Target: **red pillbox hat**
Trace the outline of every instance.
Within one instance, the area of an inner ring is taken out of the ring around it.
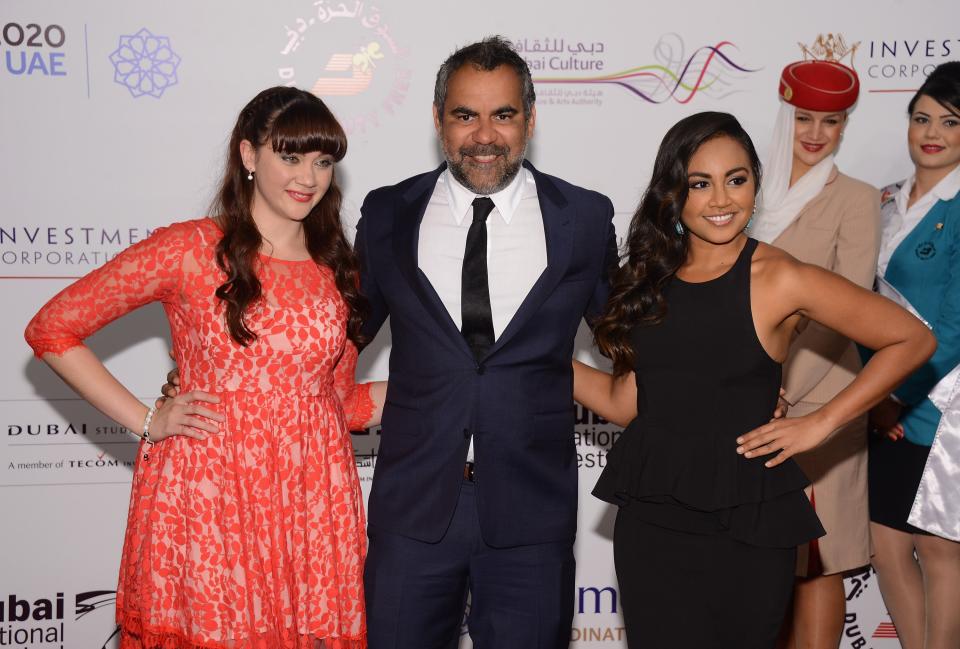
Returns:
[[[779,86],[779,94],[787,102],[801,109],[829,112],[844,111],[856,102],[859,92],[859,78],[854,70],[837,62],[820,60],[806,60],[788,64],[782,71]]]

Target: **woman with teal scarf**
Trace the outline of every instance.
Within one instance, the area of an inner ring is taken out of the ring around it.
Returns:
[[[938,65],[909,103],[908,146],[915,169],[913,177],[883,190],[881,246],[878,263],[878,283],[889,292],[893,288],[930,325],[938,341],[938,351],[893,394],[871,411],[871,424],[876,433],[870,444],[869,479],[871,530],[875,552],[873,563],[878,575],[881,592],[904,649],[956,649],[960,642],[960,543],[913,526],[907,521],[943,413],[929,397],[932,389],[960,364],[960,61]],[[954,503],[960,498],[960,485],[953,484],[943,496]],[[960,457],[950,458],[953,465],[960,463]]]

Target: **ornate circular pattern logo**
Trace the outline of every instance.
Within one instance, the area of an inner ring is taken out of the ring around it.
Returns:
[[[135,99],[145,95],[160,98],[167,89],[178,82],[177,72],[181,59],[172,49],[168,37],[155,35],[145,28],[141,28],[136,34],[120,36],[118,47],[109,55],[115,71],[114,81],[126,87]]]

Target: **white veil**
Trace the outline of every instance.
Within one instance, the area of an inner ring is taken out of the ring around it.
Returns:
[[[764,168],[762,190],[758,198],[758,206],[748,233],[753,237],[767,243],[773,242],[795,219],[804,206],[822,191],[832,171],[834,156],[830,154],[810,169],[790,188],[790,181],[793,163],[795,116],[796,108],[782,99]]]

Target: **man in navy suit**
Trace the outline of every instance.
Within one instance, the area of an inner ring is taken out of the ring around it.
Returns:
[[[607,275],[617,260],[610,199],[539,172],[523,158],[536,121],[534,86],[527,65],[507,41],[494,36],[456,51],[440,68],[435,89],[434,120],[446,161],[440,168],[371,192],[364,202],[355,246],[363,264],[363,290],[372,305],[364,333],[372,338],[389,315],[392,338],[388,387],[379,453],[369,503],[369,552],[365,574],[370,649],[449,649],[456,646],[466,598],[470,592],[469,631],[476,649],[557,649],[569,646],[574,599],[577,486],[571,360],[578,323],[602,309],[608,293]]]

